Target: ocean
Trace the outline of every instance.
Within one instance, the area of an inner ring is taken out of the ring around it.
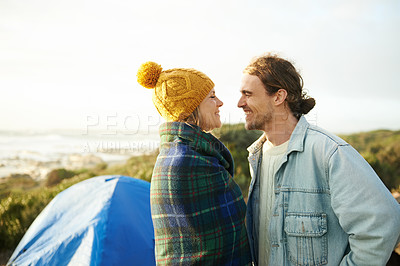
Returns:
[[[18,131],[0,131],[0,178],[8,176],[12,174],[27,174],[36,179],[43,179],[51,170],[56,168],[77,169],[85,167],[90,167],[102,162],[109,163],[125,162],[131,156],[149,153],[155,151],[159,146],[159,139],[158,132],[139,132],[127,134],[128,133],[108,132],[94,132],[88,133],[76,130],[54,130],[52,131],[35,132],[31,131],[24,132]]]

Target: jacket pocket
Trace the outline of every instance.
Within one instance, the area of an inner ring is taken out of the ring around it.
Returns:
[[[327,253],[328,249],[327,244],[327,221],[326,214],[320,213],[286,213],[284,229],[287,237],[287,249],[289,260],[296,265],[320,265],[327,264]]]

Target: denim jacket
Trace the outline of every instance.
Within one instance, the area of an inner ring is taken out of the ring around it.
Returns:
[[[301,117],[289,141],[288,149],[275,173],[275,200],[268,230],[271,243],[269,265],[385,265],[399,239],[400,231],[400,207],[370,166],[355,149],[341,139],[315,126],[308,124],[305,118]],[[258,227],[254,225],[258,221],[259,180],[262,157],[262,147],[265,137],[263,136],[249,147],[249,161],[252,178],[249,190],[247,214],[247,227],[253,259],[257,266],[258,248]]]

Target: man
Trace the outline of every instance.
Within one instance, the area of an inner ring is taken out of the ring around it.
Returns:
[[[315,105],[314,99],[306,96],[303,90],[303,80],[291,63],[274,55],[265,55],[255,59],[245,68],[241,88],[241,97],[237,105],[244,110],[246,117],[246,129],[251,130],[255,129],[264,131],[263,136],[249,147],[249,160],[252,178],[249,190],[247,216],[247,227],[254,263],[261,265],[385,265],[399,239],[400,231],[400,207],[367,162],[346,142],[318,127],[309,124],[304,117]]]

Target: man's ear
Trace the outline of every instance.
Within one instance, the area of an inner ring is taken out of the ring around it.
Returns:
[[[287,91],[283,89],[279,89],[275,94],[275,97],[274,102],[276,106],[280,105],[280,104],[284,103],[287,97]]]

